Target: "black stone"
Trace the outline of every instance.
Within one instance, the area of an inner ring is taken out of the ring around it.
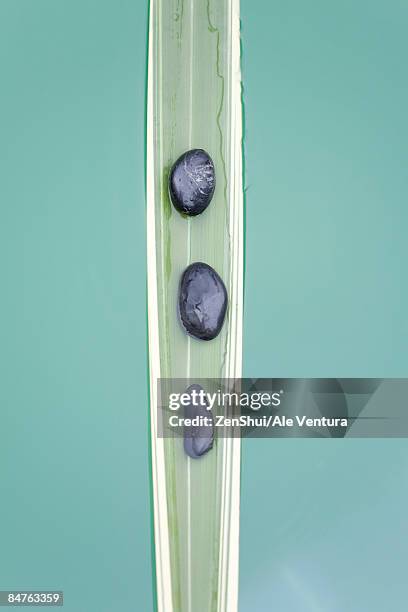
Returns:
[[[181,322],[188,334],[202,340],[212,340],[218,335],[222,327],[225,317],[228,301],[227,291],[221,278],[211,266],[201,262],[196,262],[187,267],[182,276],[179,291],[179,314]]]
[[[216,182],[214,164],[208,153],[201,149],[194,149],[183,154],[175,163],[172,168],[169,179],[169,191],[171,200],[176,209],[183,213],[191,216],[195,216],[203,212],[209,205],[213,196]]]
[[[196,425],[189,425],[184,427],[184,449],[187,455],[194,459],[198,459],[208,452],[213,447],[214,435],[214,422],[212,413],[205,398],[199,393],[203,391],[201,386],[197,384],[192,384],[186,391],[191,397],[191,403],[184,407],[184,417],[189,419],[200,418],[200,424]],[[192,393],[196,390],[196,394]]]

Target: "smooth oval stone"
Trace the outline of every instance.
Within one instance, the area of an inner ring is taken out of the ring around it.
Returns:
[[[203,149],[193,149],[183,154],[175,163],[172,168],[169,179],[169,191],[171,200],[176,209],[185,214],[192,216],[202,213],[209,205],[213,196],[215,188],[215,171],[213,162],[210,156]]]
[[[208,452],[213,447],[214,435],[214,422],[212,413],[205,398],[199,393],[204,390],[199,384],[192,384],[186,391],[191,397],[191,403],[184,407],[184,417],[189,419],[200,418],[200,425],[184,426],[184,449],[187,455],[194,459],[198,459]]]
[[[202,340],[212,340],[218,335],[222,327],[225,317],[228,301],[227,291],[221,278],[211,266],[201,262],[196,262],[187,267],[182,276],[179,291],[179,313],[182,324],[189,335]]]

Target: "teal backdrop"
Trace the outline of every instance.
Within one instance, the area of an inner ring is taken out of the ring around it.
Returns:
[[[144,129],[147,5],[141,0],[0,0],[0,589],[64,589],[66,612],[148,612],[152,610],[151,534],[148,470],[144,162]],[[242,0],[247,223],[244,373],[248,376],[407,376],[407,310],[408,81],[406,72],[408,5],[400,0],[344,0],[340,2],[288,0]],[[406,440],[249,440],[243,444],[240,612],[403,612],[407,609],[405,578],[408,555],[407,501],[408,451]]]

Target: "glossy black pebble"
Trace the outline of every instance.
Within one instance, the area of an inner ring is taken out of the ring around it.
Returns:
[[[179,291],[179,314],[182,324],[188,334],[202,340],[212,340],[218,335],[222,327],[225,317],[228,301],[227,291],[221,278],[213,268],[205,263],[197,262],[187,267],[182,276]]]
[[[202,213],[209,205],[213,196],[216,182],[214,164],[208,153],[201,149],[194,149],[183,154],[175,163],[172,168],[169,179],[169,191],[171,200],[176,209],[185,214],[192,216]]]
[[[212,448],[214,439],[214,424],[212,412],[208,408],[206,401],[201,399],[200,393],[203,389],[199,384],[192,384],[186,391],[191,397],[191,403],[184,407],[184,418],[193,419],[200,416],[200,425],[184,426],[184,449],[187,455],[194,459],[198,459],[208,452]],[[195,397],[191,392],[196,391]]]

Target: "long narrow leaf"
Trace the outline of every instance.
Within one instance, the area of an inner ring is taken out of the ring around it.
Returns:
[[[239,517],[240,441],[217,438],[212,450],[198,461],[190,458],[184,453],[182,439],[160,439],[157,429],[157,378],[234,378],[241,376],[243,260],[242,139],[239,20],[239,0],[150,0],[148,92],[147,169],[149,350],[155,554],[156,563],[157,604],[159,612],[234,612],[237,608]],[[186,266],[195,261],[204,261],[216,269],[226,284],[229,296],[227,318],[219,337],[209,342],[198,341],[186,335],[177,318],[177,293],[181,275]],[[212,203],[201,216],[186,219],[173,208],[168,196],[168,176],[170,167],[182,153],[193,148],[204,148],[214,160],[217,176],[217,187]]]

